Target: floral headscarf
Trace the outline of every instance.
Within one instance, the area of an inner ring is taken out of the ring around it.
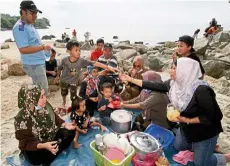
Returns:
[[[16,131],[21,130],[32,130],[33,136],[43,142],[52,141],[56,135],[57,131],[58,131],[59,127],[56,126],[55,121],[55,115],[52,106],[47,102],[45,107],[38,110],[34,108],[36,107],[41,94],[41,90],[42,90],[40,87],[35,85],[31,86],[25,85],[19,90],[18,95],[18,106],[20,110],[18,114],[16,115],[15,119],[15,123],[14,123]]]
[[[88,69],[88,73],[87,77],[82,81],[85,81],[87,84],[86,91],[86,95],[88,96],[92,94],[94,91],[98,89],[97,84],[98,86],[99,81],[98,77],[94,77],[92,76],[93,66],[88,66],[87,69]]]

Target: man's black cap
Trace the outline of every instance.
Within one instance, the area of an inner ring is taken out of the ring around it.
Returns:
[[[32,12],[37,12],[41,13],[43,12],[38,9],[37,8],[33,1],[25,0],[27,1],[22,1],[20,5],[20,9],[24,10],[28,10]]]
[[[179,38],[179,41],[186,43],[187,45],[192,47],[190,51],[193,52],[195,51],[193,47],[194,43],[194,38],[190,36],[186,35],[182,36]]]
[[[112,49],[112,44],[108,43],[105,43],[104,46],[104,48],[108,48]]]

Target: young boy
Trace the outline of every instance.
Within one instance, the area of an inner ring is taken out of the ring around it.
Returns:
[[[68,89],[70,89],[70,98],[73,102],[77,97],[77,82],[78,82],[80,78],[81,68],[85,68],[89,65],[90,65],[106,69],[107,70],[115,73],[115,69],[98,62],[92,62],[83,58],[80,57],[80,43],[75,40],[71,40],[66,44],[67,52],[70,56],[63,58],[61,62],[60,66],[58,66],[58,70],[56,80],[58,82],[60,78],[61,92],[61,93],[63,100],[63,108],[65,108],[66,102],[66,97],[68,93]]]
[[[51,51],[50,60],[48,61],[46,61],[46,73],[47,77],[56,77],[57,71],[57,62],[55,58],[56,54],[56,51],[53,49],[51,49]]]
[[[200,60],[198,56],[197,56],[193,47],[194,43],[194,38],[191,37],[187,35],[184,35],[179,38],[178,44],[177,53],[181,56],[187,57],[197,61],[198,63],[199,61],[201,72],[202,72],[202,76],[201,79],[203,79],[205,72]]]
[[[86,100],[86,108],[89,112],[89,115],[92,116],[94,115],[94,111],[97,110],[98,100],[98,86],[99,80],[97,76],[98,76],[98,68],[92,66],[88,66],[87,68],[88,70],[88,74],[86,78],[85,78],[81,84],[81,87],[79,92],[79,96],[80,96]]]
[[[104,40],[102,39],[98,39],[96,43],[97,45],[95,49],[91,54],[90,60],[93,61],[97,61],[100,56],[103,55]]]
[[[112,102],[113,98],[112,100],[113,90],[113,85],[110,83],[107,82],[105,83],[101,86],[101,94],[103,95],[99,101],[98,104],[98,109],[101,120],[104,125],[109,125],[110,123],[110,114],[112,113],[113,109],[109,108],[108,105]]]
[[[95,126],[100,127],[103,132],[107,129],[106,128],[98,122],[90,121],[90,117],[86,109],[85,102],[85,100],[81,98],[77,98],[76,100],[72,102],[72,111],[70,117],[71,121],[76,124],[76,130],[75,137],[73,141],[75,149],[76,148],[78,148],[82,145],[78,143],[78,139],[79,133],[86,134],[87,134],[88,128],[91,127]]]

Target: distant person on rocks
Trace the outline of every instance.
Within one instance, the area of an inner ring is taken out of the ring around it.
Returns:
[[[66,35],[62,34],[62,42],[64,42],[65,36]]]
[[[194,32],[193,37],[195,39],[199,38],[198,37],[198,35],[200,31],[200,29],[198,29]]]
[[[104,40],[102,39],[98,39],[96,43],[97,45],[95,49],[93,50],[95,51],[92,51],[90,59],[92,61],[97,61],[100,56],[103,55]]]
[[[194,48],[193,49],[194,42],[194,38],[191,37],[187,35],[184,35],[179,38],[177,51],[180,56],[187,57],[197,61],[199,63],[202,75],[201,79],[202,78],[203,79],[205,72],[205,71],[199,58],[196,54]]]
[[[51,49],[51,53],[50,60],[48,61],[46,61],[46,73],[47,77],[56,77],[57,73],[57,60],[55,59],[56,53],[57,52],[53,49]]]
[[[21,53],[21,58],[23,66],[23,70],[24,70],[26,74],[32,78],[33,84],[40,85],[45,91],[45,95],[48,95],[48,84],[46,75],[45,62],[45,51],[49,51],[51,50],[51,46],[42,44],[40,37],[37,31],[34,27],[33,25],[35,22],[37,18],[37,13],[42,13],[36,6],[33,1],[22,1],[20,5],[20,18],[15,24],[12,30],[15,41],[20,53]]]
[[[217,26],[217,22],[215,18],[214,17],[210,23],[210,27]]]
[[[77,40],[77,33],[75,29],[74,29],[72,33],[74,41],[75,40]]]

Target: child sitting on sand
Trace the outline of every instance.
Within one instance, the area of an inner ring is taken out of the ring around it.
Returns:
[[[78,143],[78,141],[79,133],[86,134],[87,134],[88,128],[91,127],[96,127],[94,126],[100,127],[103,132],[107,129],[101,124],[97,122],[90,120],[90,118],[89,114],[86,109],[85,100],[81,98],[78,98],[72,102],[72,111],[70,117],[71,121],[76,124],[76,130],[75,137],[73,141],[74,145],[74,148],[78,148],[82,145]]]
[[[85,99],[86,105],[86,110],[89,111],[89,115],[92,116],[94,115],[94,111],[97,110],[98,98],[98,86],[99,80],[97,76],[98,76],[98,68],[92,66],[88,66],[87,68],[88,70],[88,74],[86,78],[85,78],[81,84],[81,87],[79,92],[79,96]]]
[[[108,83],[104,83],[101,87],[101,92],[102,96],[98,103],[98,109],[101,121],[102,121],[102,124],[107,125],[111,124],[110,123],[110,115],[113,111],[113,108],[110,107],[111,103],[113,100],[113,86],[112,84],[107,82]]]

